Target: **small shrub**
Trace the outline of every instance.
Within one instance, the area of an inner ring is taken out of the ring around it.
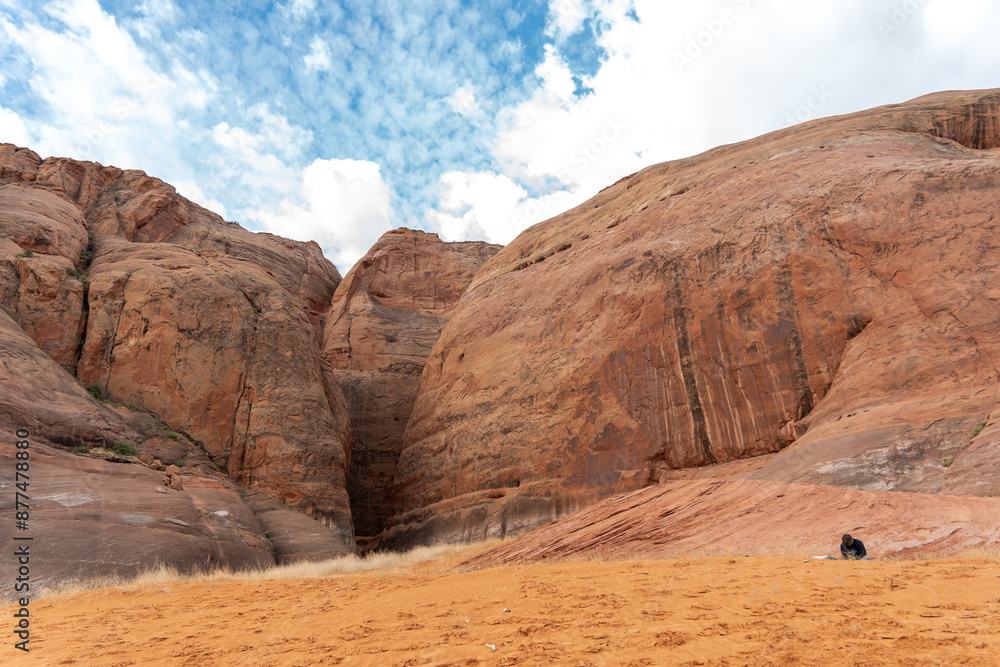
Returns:
[[[178,440],[178,436],[176,433],[168,431],[165,436],[172,440]]]
[[[176,461],[174,465],[178,467],[186,467],[188,464],[186,460],[187,459],[181,459]]]
[[[141,411],[142,409],[141,407],[135,404],[125,404],[124,407],[128,408],[135,411]]]
[[[13,315],[10,310],[9,310],[5,307],[2,308],[2,309],[4,313],[6,313],[9,317],[13,318]]]
[[[92,395],[96,400],[101,400],[103,395],[103,389],[99,383],[92,383],[87,385],[86,386],[86,391]]]
[[[972,432],[972,437],[976,437],[985,427],[987,422],[983,422],[975,427]]]
[[[954,463],[954,457],[952,456],[945,456],[947,457],[943,457],[942,462],[944,467],[948,467]]]
[[[16,255],[17,258],[30,258],[34,256],[34,254],[32,250],[28,249],[23,252]]]
[[[91,259],[94,253],[90,249],[82,251],[80,255],[80,259],[83,263]]]
[[[89,448],[85,446],[76,446],[71,450],[75,453],[89,453]]]
[[[65,272],[70,276],[80,281],[81,282],[85,282],[88,276],[87,271],[80,270],[75,267],[66,267]]]
[[[111,449],[117,454],[125,456],[133,456],[137,455],[138,451],[136,447],[130,443],[125,441],[115,441]]]

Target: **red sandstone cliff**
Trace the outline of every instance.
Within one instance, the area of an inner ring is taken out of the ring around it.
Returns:
[[[860,489],[990,493],[1000,491],[995,456],[1000,444],[994,411],[1000,387],[1000,242],[997,194],[1000,190],[1000,92],[944,93],[844,117],[820,120],[684,160],[654,166],[624,179],[574,210],[528,229],[480,270],[427,360],[395,478],[403,507],[386,540],[395,545],[516,533],[615,492],[655,483],[672,470],[768,454],[754,475],[763,479],[825,483]]]
[[[482,242],[444,243],[434,234],[399,228],[385,234],[349,272],[336,291],[326,322],[324,351],[348,403],[352,433],[351,467],[348,486],[356,532],[360,536],[378,536],[392,513],[393,478],[423,365],[449,316],[480,266],[501,248]]]
[[[64,159],[42,159],[31,151],[0,144],[0,301],[10,333],[4,362],[19,361],[18,371],[6,374],[0,399],[0,426],[5,432],[29,425],[40,446],[93,447],[126,440],[155,455],[185,442],[191,449],[173,458],[201,458],[206,471],[218,466],[244,487],[274,495],[257,506],[259,519],[279,533],[288,504],[323,523],[329,538],[302,537],[295,529],[289,553],[304,554],[301,544],[310,543],[324,556],[355,550],[346,485],[350,435],[346,403],[319,351],[323,317],[341,277],[315,243],[299,243],[266,234],[253,234],[178,196],[172,187],[141,172]],[[225,481],[229,514],[250,513],[236,486]],[[87,394],[84,384],[113,405],[133,407],[111,410]]]

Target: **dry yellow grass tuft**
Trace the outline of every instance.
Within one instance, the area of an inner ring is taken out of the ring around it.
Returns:
[[[442,544],[415,548],[406,552],[375,552],[362,556],[352,555],[319,561],[299,562],[263,569],[235,571],[225,568],[185,573],[173,566],[155,565],[132,576],[109,576],[65,582],[43,589],[38,598],[67,595],[87,591],[110,588],[123,590],[188,581],[254,581],[332,577],[372,571],[392,571],[461,553],[469,556],[497,545],[499,540],[479,543],[458,545]],[[14,601],[0,598],[0,603],[11,603]]]

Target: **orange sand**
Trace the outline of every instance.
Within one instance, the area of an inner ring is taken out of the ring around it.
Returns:
[[[29,656],[15,650],[9,635],[0,651],[3,665],[169,665],[174,666],[447,665],[1000,665],[1000,580],[996,560],[970,559],[886,562],[803,561],[803,557],[680,559],[649,561],[539,563],[463,572],[457,566],[469,552],[400,570],[362,573],[330,578],[257,581],[173,582],[93,591],[39,600],[31,605],[33,634]],[[2,611],[10,624],[11,607]]]

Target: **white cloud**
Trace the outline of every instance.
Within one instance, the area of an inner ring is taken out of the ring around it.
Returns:
[[[42,154],[74,157],[132,168],[141,168],[167,176],[181,171],[183,162],[179,152],[183,116],[190,111],[203,109],[215,92],[207,74],[194,73],[175,62],[169,72],[158,71],[128,33],[93,0],[66,0],[47,4],[45,11],[63,27],[46,26],[40,21],[26,21],[20,26],[0,21],[0,31],[31,60],[32,68],[26,82],[47,107],[46,112],[33,117],[32,148]]]
[[[272,112],[267,104],[257,104],[246,110],[246,115],[255,122],[250,129],[221,122],[212,129],[212,138],[220,150],[230,176],[238,176],[242,185],[258,189],[268,189],[289,192],[295,188],[299,177],[298,170],[294,165],[299,162],[312,139],[311,131],[292,125],[285,116]]]
[[[300,196],[287,198],[276,207],[260,209],[249,214],[263,229],[279,235],[303,241],[313,240],[320,244],[326,254],[344,274],[360,259],[381,235],[392,228],[393,213],[390,202],[390,190],[382,178],[379,166],[372,162],[352,160],[317,159],[302,171]]]
[[[559,213],[580,202],[577,195],[569,191],[561,191],[533,198],[528,196],[527,191],[506,175],[484,172],[448,172],[440,178],[441,196],[438,209],[425,211],[426,222],[447,241],[484,240],[494,243],[507,244],[526,228]]]
[[[148,38],[160,36],[161,28],[168,28],[176,22],[181,13],[171,0],[146,0],[135,8],[139,18],[129,23],[141,37]]]
[[[24,120],[15,112],[0,106],[0,143],[11,143],[21,147],[31,147],[31,138]]]
[[[206,194],[197,182],[189,180],[181,180],[173,184],[178,193],[189,200],[196,203],[228,220],[228,213],[224,204]]]
[[[589,0],[550,0],[546,34],[561,39],[571,36],[582,28],[585,20],[590,15],[587,6]]]
[[[300,21],[310,16],[315,14],[317,4],[316,0],[291,0],[286,7],[287,11],[292,18]]]
[[[446,100],[453,110],[462,115],[469,116],[473,116],[481,114],[482,112],[476,99],[474,86],[471,82],[467,82],[466,84],[459,88],[450,96]]]
[[[307,71],[327,71],[331,69],[332,65],[332,57],[329,45],[317,35],[312,41],[309,53],[303,58]]]

